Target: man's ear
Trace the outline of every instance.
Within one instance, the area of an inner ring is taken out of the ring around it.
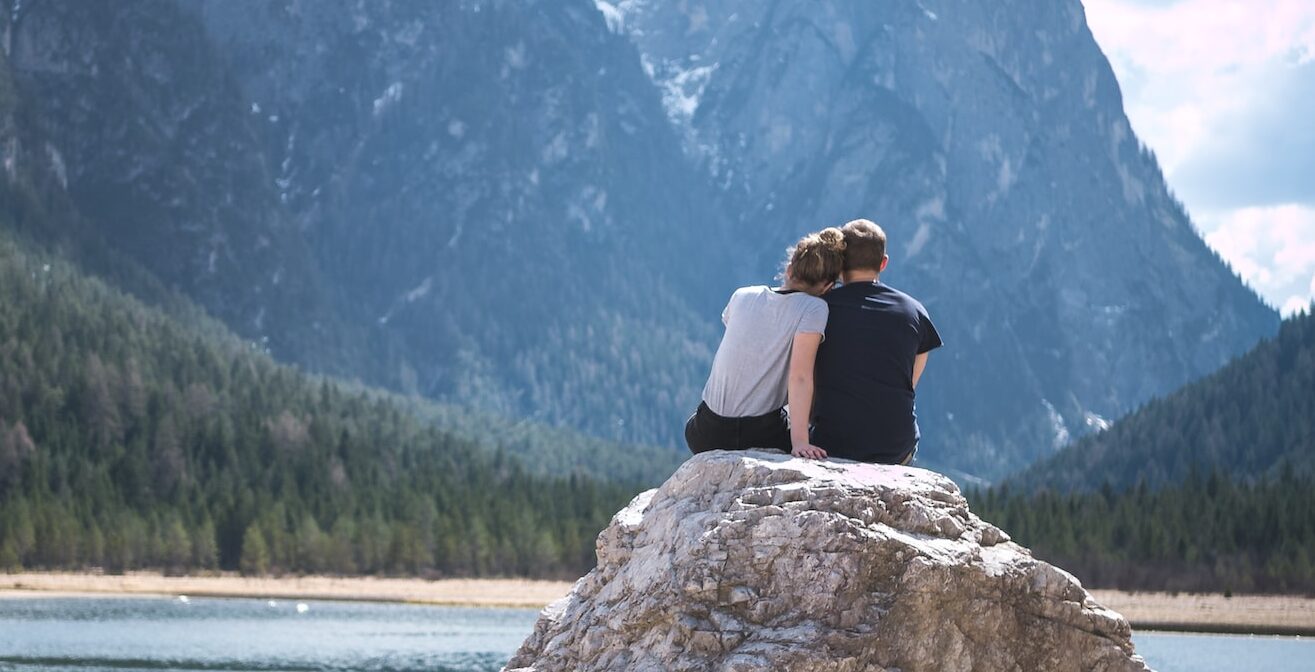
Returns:
[[[884,255],[878,272],[884,272],[887,266],[889,259],[889,255]]]

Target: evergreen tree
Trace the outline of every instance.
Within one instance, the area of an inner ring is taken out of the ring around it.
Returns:
[[[243,535],[240,568],[243,574],[249,576],[259,576],[268,573],[270,566],[269,555],[263,535],[257,524],[251,524]]]

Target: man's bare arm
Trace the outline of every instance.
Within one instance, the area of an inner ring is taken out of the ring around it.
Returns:
[[[913,368],[912,381],[912,386],[916,389],[920,378],[926,366],[929,354],[930,353],[921,353],[916,356]]]

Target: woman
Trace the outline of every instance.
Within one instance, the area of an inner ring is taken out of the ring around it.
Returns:
[[[734,292],[722,314],[725,330],[697,411],[688,420],[685,431],[690,450],[695,453],[718,449],[772,448],[789,451],[795,456],[820,459],[826,457],[825,451],[809,442],[808,424],[813,398],[813,364],[827,321],[827,305],[819,296],[830,290],[840,275],[845,242],[840,229],[830,228],[804,236],[789,252],[782,287],[774,289],[761,285],[741,288]],[[798,420],[791,426],[789,415]]]

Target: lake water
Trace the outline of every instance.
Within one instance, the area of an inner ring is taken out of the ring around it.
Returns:
[[[220,670],[488,672],[498,670],[532,628],[536,610],[465,608],[313,601],[299,602],[238,599],[92,598],[0,599],[0,672],[121,672],[137,670]],[[1266,671],[1315,672],[1315,639],[1142,633],[1135,637],[1139,651],[1158,672]]]
[[[68,599],[0,599],[0,671],[15,671],[236,670],[322,670],[480,672],[499,670],[533,626],[536,610],[435,607],[370,603],[192,598],[186,603],[174,598]]]

